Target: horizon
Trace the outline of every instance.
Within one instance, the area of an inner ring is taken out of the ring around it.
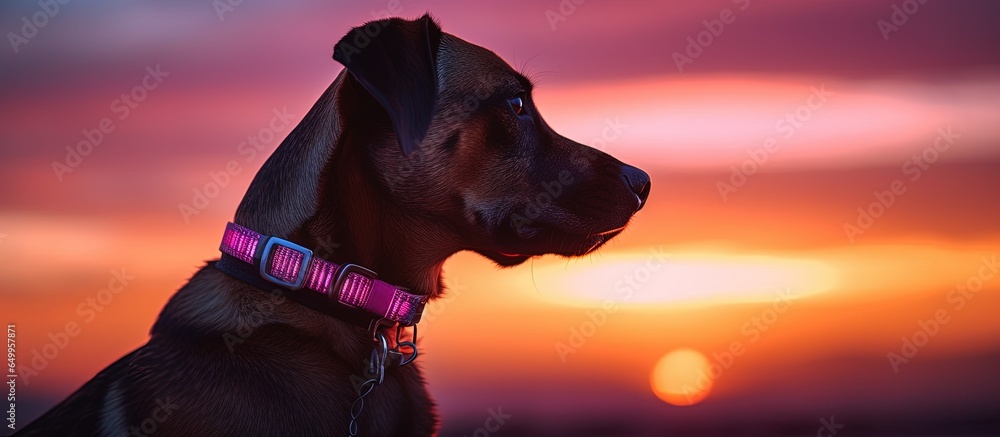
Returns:
[[[210,1],[136,5],[110,1],[64,5],[25,43],[0,49],[5,128],[0,134],[0,264],[4,318],[18,327],[18,425],[25,425],[120,357],[142,344],[165,301],[206,261],[218,257],[218,240],[254,174],[342,69],[331,57],[333,43],[353,26],[389,11],[412,18],[429,10],[445,31],[492,50],[538,83],[533,98],[553,130],[648,171],[654,184],[647,204],[624,232],[595,253],[581,258],[539,257],[505,270],[470,252],[455,254],[445,264],[446,295],[429,305],[420,329],[420,364],[443,419],[442,435],[471,435],[499,408],[509,415],[498,435],[644,435],[801,434],[833,429],[852,435],[1000,432],[992,407],[1000,400],[1000,322],[993,314],[1000,302],[996,255],[1000,248],[1000,124],[1000,53],[993,47],[1000,30],[989,21],[1000,5],[982,1],[922,4],[898,26],[892,17],[905,1],[799,3],[785,0],[607,4],[592,1],[560,10],[560,1],[470,5],[455,0],[281,5],[259,1],[217,10]],[[654,368],[669,352],[693,350],[706,360],[681,360],[665,380],[686,387],[674,405],[663,400],[668,382],[653,388]],[[3,4],[0,29],[16,33],[40,6]],[[712,35],[709,45],[697,41],[703,31]]]

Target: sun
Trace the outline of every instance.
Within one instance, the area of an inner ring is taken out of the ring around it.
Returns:
[[[679,406],[690,406],[702,401],[708,394],[712,386],[712,381],[709,375],[710,362],[703,354],[692,349],[683,348],[675,350],[665,355],[657,362],[652,371],[651,378],[651,386],[654,393],[662,400],[672,405]]]

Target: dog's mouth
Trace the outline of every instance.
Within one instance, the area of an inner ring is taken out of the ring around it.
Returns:
[[[512,222],[499,243],[502,247],[483,254],[502,266],[510,266],[520,264],[532,257],[548,254],[553,254],[570,257],[586,255],[594,251],[623,231],[625,226],[597,232],[582,233],[552,225],[540,224],[525,224],[517,225]]]

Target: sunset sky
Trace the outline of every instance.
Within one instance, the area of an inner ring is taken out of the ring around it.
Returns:
[[[594,255],[576,259],[542,257],[503,271],[476,255],[462,252],[446,263],[447,297],[430,304],[421,327],[421,364],[443,417],[442,435],[471,435],[496,407],[512,416],[495,435],[813,435],[834,417],[844,435],[975,433],[1000,433],[1000,317],[1000,219],[1000,28],[995,23],[1000,4],[987,1],[931,1],[913,11],[907,1],[692,0],[660,2],[561,1],[462,2],[454,0],[244,2],[221,15],[211,1],[133,2],[106,0],[65,4],[25,42],[10,41],[40,9],[36,1],[0,4],[0,27],[8,44],[0,49],[0,288],[3,322],[17,324],[19,370],[19,424],[26,424],[116,359],[142,344],[163,303],[207,260],[216,258],[219,238],[257,169],[342,69],[331,57],[333,44],[353,26],[391,12],[411,18],[429,11],[446,31],[492,50],[536,80],[535,100],[546,121],[563,135],[610,153],[651,173],[650,201],[624,233]],[[668,360],[671,380],[710,381],[692,406],[670,405],[650,386],[655,367],[667,353],[680,350],[702,355],[709,371],[699,373],[698,360]],[[64,332],[68,322],[80,328],[50,360],[34,357]],[[106,306],[87,303],[120,276],[128,281]],[[120,97],[145,81],[144,98],[130,105]],[[79,159],[66,152],[85,140],[99,143]],[[262,148],[251,155],[239,146],[249,136],[261,137]],[[209,195],[196,214],[181,214],[208,187]],[[232,159],[238,169],[219,179]]]

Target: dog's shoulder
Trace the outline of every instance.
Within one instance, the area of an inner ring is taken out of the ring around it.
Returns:
[[[113,424],[102,422],[106,412],[116,413],[109,411],[105,403],[110,388],[125,375],[130,364],[139,350],[137,350],[123,357],[100,372],[71,395],[14,435],[19,436],[70,436],[113,435],[107,432]]]

